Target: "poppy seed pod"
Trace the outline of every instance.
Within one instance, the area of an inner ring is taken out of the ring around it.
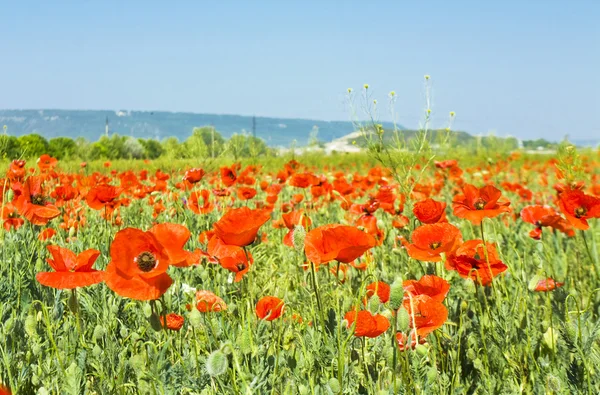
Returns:
[[[404,289],[402,284],[402,280],[396,279],[390,288],[390,305],[393,310],[397,310],[402,305],[403,301],[404,293]]]

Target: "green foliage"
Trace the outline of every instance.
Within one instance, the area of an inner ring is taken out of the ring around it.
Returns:
[[[1,134],[0,137],[0,160],[11,160],[16,159],[20,157],[22,153],[21,143],[17,137],[5,134]]]
[[[28,134],[30,135],[25,135],[18,138],[19,143],[20,147],[23,151],[25,157],[34,158],[38,157],[44,154],[49,152],[49,144],[47,140],[42,136],[38,134]]]
[[[76,154],[77,150],[77,145],[75,141],[67,137],[57,137],[49,140],[48,145],[48,154],[60,160],[65,159],[70,159]]]

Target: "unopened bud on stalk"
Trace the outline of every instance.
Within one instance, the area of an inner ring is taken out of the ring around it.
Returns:
[[[401,308],[397,310],[397,320],[398,330],[402,332],[408,332],[408,331],[410,324],[410,316],[405,308],[401,307]]]
[[[292,235],[292,239],[294,247],[297,251],[303,251],[304,249],[304,244],[306,235],[306,231],[304,227],[300,225],[296,225],[294,228]]]
[[[374,295],[369,299],[369,303],[368,305],[369,309],[372,313],[376,313],[378,310],[381,303],[380,298],[379,299],[378,295]]]
[[[402,281],[400,279],[396,279],[390,287],[390,305],[393,310],[399,309],[402,304],[403,300],[404,293],[404,289],[402,285]]]
[[[226,372],[228,367],[228,360],[226,355],[220,350],[216,350],[210,354],[206,361],[206,372],[212,377],[220,376]]]

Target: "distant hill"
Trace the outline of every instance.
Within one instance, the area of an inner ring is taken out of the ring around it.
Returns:
[[[108,118],[110,132],[137,137],[161,139],[175,135],[181,142],[190,135],[194,127],[213,125],[226,139],[235,133],[252,132],[253,124],[253,117],[249,116],[187,113],[174,112],[71,110],[46,110],[0,110],[0,126],[7,125],[9,134],[19,136],[36,132],[47,138],[60,137],[84,137],[92,141],[96,140],[105,132],[105,122]],[[318,127],[318,139],[327,142],[354,132],[354,128],[352,122],[334,121],[330,122],[326,121],[256,117],[256,136],[265,140],[269,146],[289,146],[294,139],[299,146],[307,145],[311,129]]]

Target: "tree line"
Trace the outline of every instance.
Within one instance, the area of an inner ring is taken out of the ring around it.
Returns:
[[[221,156],[225,153],[235,158],[252,157],[263,155],[269,155],[273,153],[264,140],[247,134],[234,134],[231,138],[226,139],[212,127],[207,126],[194,128],[191,135],[184,141],[180,141],[175,137],[166,138],[162,140],[137,138],[130,136],[122,136],[118,134],[104,135],[94,142],[81,137],[73,139],[68,137],[59,137],[48,139],[36,133],[25,135],[19,137],[10,135],[4,129],[4,134],[0,135],[0,157],[4,160],[10,160],[18,158],[36,158],[43,154],[48,154],[60,160],[83,160],[146,159],[169,158],[178,159]]]

